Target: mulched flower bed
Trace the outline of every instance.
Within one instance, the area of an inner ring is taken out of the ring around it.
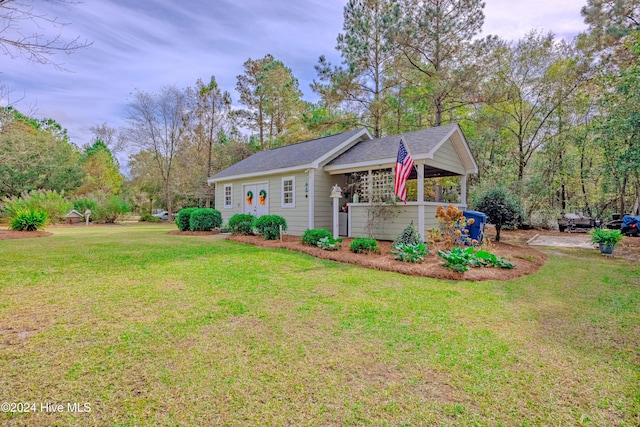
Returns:
[[[299,236],[284,236],[282,241],[268,241],[258,236],[229,235],[228,240],[269,248],[282,248],[308,254],[318,258],[353,264],[372,269],[390,271],[413,276],[431,277],[440,279],[480,281],[489,280],[506,280],[534,273],[545,263],[546,257],[543,253],[531,248],[511,245],[503,243],[491,243],[490,251],[499,257],[503,257],[517,265],[514,269],[484,268],[470,268],[466,273],[460,273],[449,271],[439,264],[442,259],[437,255],[438,247],[429,247],[430,253],[426,258],[424,263],[417,264],[407,263],[395,260],[395,256],[390,253],[392,242],[379,241],[380,254],[355,254],[348,249],[352,239],[347,238],[343,239],[342,248],[336,251],[327,251],[320,248],[302,244]]]

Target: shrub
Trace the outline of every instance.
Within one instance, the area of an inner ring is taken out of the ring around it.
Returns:
[[[421,242],[414,244],[409,244],[401,242],[394,246],[391,252],[396,255],[396,260],[415,263],[424,262],[426,256],[429,252],[427,247]]]
[[[48,223],[64,222],[64,217],[67,212],[73,206],[64,197],[64,193],[59,193],[55,191],[47,190],[34,190],[30,192],[24,192],[18,197],[5,198],[2,202],[4,215],[10,218],[15,218],[18,211],[33,210],[45,211]]]
[[[184,208],[180,210],[176,218],[176,225],[180,231],[190,231],[190,219],[192,212],[199,208],[191,207],[189,208]]]
[[[308,245],[314,246],[318,246],[318,242],[323,238],[332,238],[332,233],[325,229],[307,229],[302,236],[302,243]]]
[[[355,238],[351,243],[350,247],[350,251],[357,253],[380,253],[377,240],[370,238]]]
[[[340,249],[342,240],[341,238],[335,239],[334,238],[329,236],[330,237],[321,237],[316,245],[324,250],[333,251]]]
[[[495,225],[496,229],[496,241],[500,241],[500,232],[503,226],[514,226],[521,222],[524,216],[519,200],[505,189],[500,188],[491,189],[479,196],[475,203],[475,209],[482,212],[487,215],[487,221]]]
[[[47,216],[46,211],[34,209],[22,209],[15,212],[9,223],[9,228],[18,231],[35,231],[44,227],[47,220]]]
[[[392,247],[397,248],[401,244],[415,246],[423,243],[420,235],[416,227],[412,221],[401,233],[394,241]]]
[[[256,228],[257,233],[267,240],[275,240],[280,238],[280,226],[282,226],[283,231],[287,229],[286,219],[277,215],[265,215],[255,219],[253,223],[253,227]]]
[[[139,221],[140,222],[149,222],[158,223],[162,221],[160,218],[154,216],[150,213],[147,212],[140,216]]]
[[[79,198],[74,201],[73,208],[79,212],[83,214],[88,209],[93,212],[97,212],[98,208],[98,200],[94,198]]]
[[[450,249],[454,246],[461,246],[473,244],[475,243],[470,239],[468,226],[473,224],[476,221],[472,218],[468,220],[460,209],[452,205],[448,205],[446,209],[440,204],[436,211],[436,218],[438,222],[438,227],[430,229],[428,238],[429,244],[441,243],[446,250]]]
[[[199,208],[192,211],[190,216],[189,227],[190,231],[209,231],[215,228],[220,228],[222,224],[222,218],[221,214],[218,210],[210,208]]]
[[[232,234],[251,235],[253,229],[252,225],[255,218],[252,214],[235,214],[229,219],[228,224],[229,229]]]
[[[90,218],[93,218],[95,222],[111,223],[115,223],[120,216],[131,211],[131,205],[118,195],[112,195],[98,202],[97,210],[92,211]]]

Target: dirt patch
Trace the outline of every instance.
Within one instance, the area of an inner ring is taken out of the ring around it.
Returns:
[[[348,248],[353,239],[347,238],[343,239],[342,248],[336,251],[326,251],[320,248],[304,245],[298,236],[284,236],[282,243],[278,240],[268,241],[258,236],[236,236],[232,235],[227,238],[233,241],[269,248],[281,248],[301,252],[319,258],[357,265],[367,268],[378,270],[390,271],[413,276],[431,277],[440,279],[482,281],[487,280],[506,280],[534,273],[546,262],[546,255],[534,249],[502,243],[491,243],[491,252],[500,257],[504,257],[516,264],[516,268],[512,269],[484,268],[470,268],[466,273],[460,273],[449,271],[439,264],[442,259],[437,255],[438,247],[430,247],[430,253],[426,258],[424,263],[414,264],[397,261],[391,251],[392,242],[380,241],[380,254],[354,254]]]
[[[202,231],[185,231],[175,230],[171,230],[166,233],[173,235],[195,236],[208,236],[220,234],[220,230]]]
[[[0,229],[0,240],[21,239],[30,238],[47,237],[53,235],[49,232],[39,231],[24,231],[4,230]]]

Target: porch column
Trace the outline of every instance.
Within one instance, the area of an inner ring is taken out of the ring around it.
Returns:
[[[421,237],[426,242],[425,229],[425,216],[424,193],[424,162],[417,162],[417,191],[418,213],[418,230]]]
[[[467,206],[467,176],[466,174],[461,176],[461,204],[465,205],[466,208]]]

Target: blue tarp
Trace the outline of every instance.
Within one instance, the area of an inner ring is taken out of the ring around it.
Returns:
[[[640,216],[633,216],[625,215],[622,219],[622,228],[628,227],[632,227],[635,223],[637,227],[640,223]]]

